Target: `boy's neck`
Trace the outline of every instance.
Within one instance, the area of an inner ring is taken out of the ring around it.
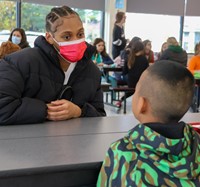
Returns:
[[[143,125],[147,126],[158,133],[167,138],[174,139],[178,139],[183,138],[184,134],[183,136],[183,130],[185,126],[185,123],[183,122],[171,122],[167,123],[147,123]]]
[[[164,121],[150,114],[140,114],[142,115],[138,116],[138,121],[143,124],[144,123],[164,123]]]

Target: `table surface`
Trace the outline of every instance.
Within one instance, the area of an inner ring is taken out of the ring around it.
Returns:
[[[118,115],[120,116],[97,117],[72,119],[67,121],[53,122],[47,122],[39,124],[16,125],[4,126],[0,126],[0,140],[13,139],[27,138],[48,137],[62,136],[83,135],[92,134],[115,133],[119,133],[126,132],[131,129],[137,124],[138,124],[138,120],[135,119],[133,115]],[[186,113],[181,120],[188,122],[200,122],[200,113]]]
[[[118,139],[122,138],[127,132],[129,130],[135,126],[138,122],[132,115],[125,115],[123,116],[104,117],[92,118],[81,118],[58,122],[47,122],[42,124],[24,125],[2,126],[0,128],[0,149],[0,177],[9,175],[22,170],[51,167],[68,166],[72,165],[102,162],[105,156],[105,154],[110,144]],[[186,122],[200,122],[200,113],[187,113],[182,120]]]
[[[67,121],[53,122],[47,122],[40,124],[17,125],[5,126],[1,126],[0,129],[0,141],[3,140],[13,139],[32,138],[47,137],[66,136],[83,135],[94,134],[113,133],[117,133],[126,132],[132,128],[134,128],[132,127],[138,123],[138,122],[134,117],[133,115],[128,115],[126,116],[116,116],[102,117],[82,118],[72,119]]]

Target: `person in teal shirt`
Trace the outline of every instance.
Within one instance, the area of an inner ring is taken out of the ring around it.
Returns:
[[[93,44],[96,48],[95,52],[93,53],[92,58],[93,62],[99,66],[108,65],[114,64],[113,60],[112,59],[106,51],[105,42],[102,38],[97,38],[94,40],[94,44]]]

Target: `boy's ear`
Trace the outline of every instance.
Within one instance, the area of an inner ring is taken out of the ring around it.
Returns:
[[[145,114],[147,112],[148,108],[148,103],[146,99],[147,98],[141,97],[139,97],[138,106],[138,113],[141,114]]]
[[[52,36],[49,32],[46,32],[45,35],[45,37],[47,41],[49,44],[53,44],[54,42]]]

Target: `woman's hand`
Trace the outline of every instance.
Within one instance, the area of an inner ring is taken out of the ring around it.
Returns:
[[[53,101],[51,103],[47,104],[47,118],[48,120],[57,121],[65,120],[73,118],[76,118],[81,116],[81,111],[80,107],[67,100],[63,99],[59,100]]]

